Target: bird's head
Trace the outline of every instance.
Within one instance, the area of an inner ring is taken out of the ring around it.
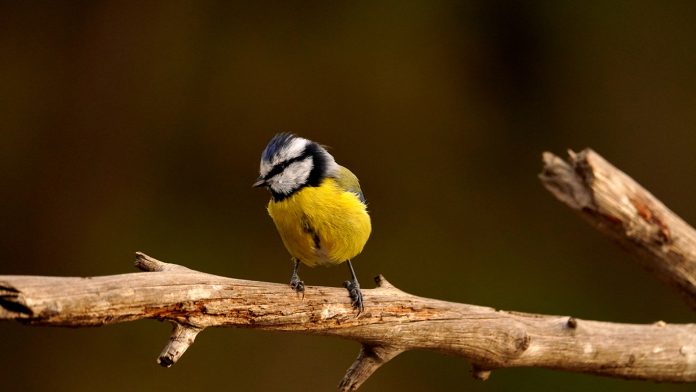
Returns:
[[[325,177],[333,175],[339,168],[332,155],[328,153],[324,147],[310,140],[287,133],[281,133],[276,135],[271,139],[262,153],[260,165],[260,175],[253,187],[267,186],[276,202],[286,198],[305,186],[318,186]]]

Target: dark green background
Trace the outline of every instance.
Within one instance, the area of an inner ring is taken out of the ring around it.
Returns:
[[[267,192],[249,187],[257,175],[259,154],[273,133],[287,129],[330,146],[335,157],[360,177],[373,219],[373,235],[355,265],[364,287],[372,287],[371,277],[381,273],[403,290],[424,296],[514,310],[620,322],[695,322],[694,316],[680,298],[547,194],[537,180],[541,152],[592,147],[647,187],[687,221],[696,222],[696,3],[688,1],[504,2],[190,2],[3,2],[0,10],[0,274],[87,276],[131,272],[134,250],[206,272],[247,279],[287,282],[290,270],[289,258],[266,212]],[[27,328],[15,323],[0,323],[0,383],[5,390],[106,391],[137,390],[332,390],[357,354],[358,344],[336,339],[233,329],[207,329],[173,369],[159,368],[154,361],[169,336],[169,325],[148,320],[94,329]],[[407,352],[378,371],[365,385],[363,391],[539,391],[684,391],[694,386],[645,383],[534,369],[497,370],[485,384],[471,379],[466,361],[429,352]],[[340,285],[348,273],[344,268],[304,270],[307,284]]]

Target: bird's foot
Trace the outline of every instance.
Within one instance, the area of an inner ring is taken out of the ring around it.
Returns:
[[[291,288],[298,294],[302,293],[302,297],[304,300],[304,295],[305,287],[304,283],[299,277],[298,272],[299,268],[300,260],[294,257],[293,256],[292,261],[294,265],[291,277],[290,284]]]
[[[350,297],[352,301],[351,303],[354,308],[358,310],[358,315],[364,311],[363,296],[361,291],[360,286],[357,280],[350,280],[344,282],[344,286],[348,291]]]
[[[295,292],[299,294],[301,293],[302,294],[302,298],[304,298],[305,287],[304,282],[300,279],[298,275],[294,274],[293,274],[290,281],[290,286]]]

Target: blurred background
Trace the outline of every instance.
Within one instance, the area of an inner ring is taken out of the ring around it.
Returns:
[[[538,180],[541,152],[592,147],[649,189],[688,222],[696,223],[696,3],[687,1],[503,2],[337,2],[90,1],[86,2],[0,2],[0,274],[87,276],[133,272],[133,253],[137,250],[205,272],[246,279],[288,282],[290,260],[265,209],[268,192],[249,187],[257,175],[260,152],[274,132],[291,131],[330,146],[333,154],[360,177],[373,219],[373,235],[355,265],[364,287],[373,287],[371,277],[381,273],[402,290],[423,296],[513,310],[628,323],[695,322],[694,315],[677,295],[638,267],[627,254],[576,217],[543,189]],[[92,329],[27,328],[15,323],[0,323],[0,377],[4,389],[28,391],[214,390],[291,391],[332,391],[360,349],[357,343],[329,338],[233,329],[207,329],[175,367],[163,370],[154,362],[169,336],[169,324],[147,320]],[[471,380],[467,361],[428,352],[407,352],[386,365],[364,384],[363,391],[523,391],[527,390],[684,391],[693,386],[636,382],[536,369],[502,369],[484,383]],[[344,268],[303,270],[305,283],[338,286],[349,276]]]

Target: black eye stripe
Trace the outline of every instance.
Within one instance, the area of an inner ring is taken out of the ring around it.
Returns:
[[[301,161],[311,156],[311,152],[306,149],[301,155],[279,163],[273,166],[273,168],[264,176],[264,180],[267,180],[278,174],[282,173],[285,169],[293,163]]]
[[[267,181],[272,177],[282,173],[287,167],[296,162],[312,157],[312,167],[308,176],[304,183],[298,185],[288,193],[275,191],[273,187],[269,187],[274,201],[278,202],[290,197],[296,192],[308,186],[315,187],[319,186],[326,175],[328,160],[331,157],[316,143],[310,142],[305,148],[302,154],[296,157],[277,164],[262,178]]]

